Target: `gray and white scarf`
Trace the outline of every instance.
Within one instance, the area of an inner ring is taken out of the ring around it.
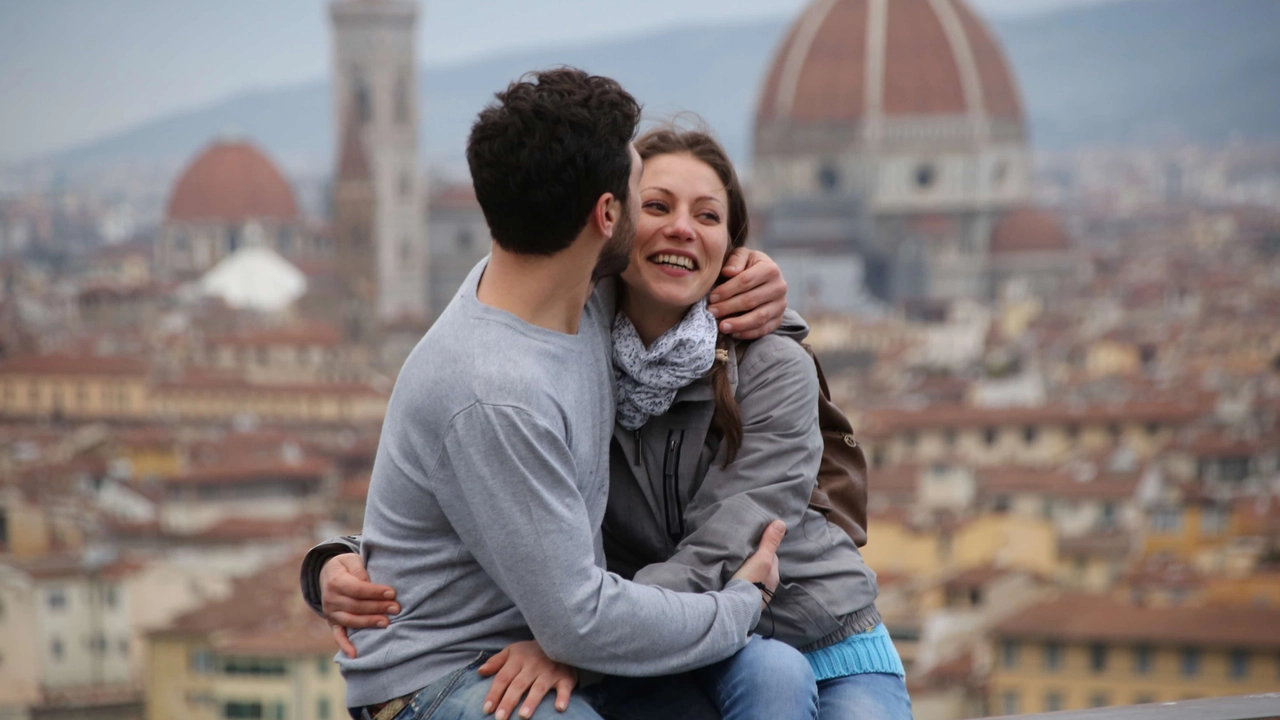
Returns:
[[[709,313],[705,298],[690,309],[681,322],[662,335],[649,348],[645,347],[631,321],[621,311],[616,315],[612,331],[618,421],[627,429],[634,430],[643,426],[649,418],[665,413],[674,401],[677,391],[705,375],[715,363],[718,331],[716,318]]]

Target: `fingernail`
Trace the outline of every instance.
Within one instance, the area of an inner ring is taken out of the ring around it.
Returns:
[[[390,600],[388,599],[393,599],[395,595],[394,591],[389,590],[389,591],[384,592],[384,598]]]
[[[506,716],[506,710],[499,709],[495,714],[495,720],[505,720]]]
[[[484,714],[488,714],[492,712],[493,706],[493,701],[486,701],[483,706],[482,710]]]
[[[732,332],[732,324],[727,321],[721,324],[721,332],[728,333]]]
[[[532,716],[532,712],[528,707],[523,707],[519,712],[520,717],[526,720]]]
[[[718,317],[721,311],[717,308],[713,307],[709,307],[708,310],[710,314],[714,317]]]
[[[399,610],[398,606],[394,604],[387,606],[387,614],[398,614]]]
[[[377,622],[377,627],[382,628],[386,628],[389,624],[385,621],[381,620]]]
[[[564,712],[567,708],[567,704],[565,703],[557,703],[556,707],[558,711]]]
[[[721,299],[720,294],[714,293],[709,296],[709,302],[712,304],[718,303]]]

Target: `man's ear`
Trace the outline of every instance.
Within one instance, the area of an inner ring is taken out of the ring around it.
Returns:
[[[602,236],[606,238],[611,238],[616,227],[621,210],[621,204],[612,193],[604,193],[598,200],[592,211],[591,222]]]

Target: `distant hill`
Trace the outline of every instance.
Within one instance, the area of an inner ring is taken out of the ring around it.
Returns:
[[[1019,77],[1037,146],[1052,148],[1108,143],[1186,140],[1216,144],[1233,138],[1280,139],[1280,46],[1280,0],[1136,0],[1124,3],[1094,5],[1028,18],[993,22]],[[790,19],[781,18],[747,24],[673,29],[613,42],[521,52],[456,66],[427,69],[422,75],[424,159],[435,164],[460,165],[467,129],[476,112],[508,81],[530,69],[566,63],[615,77],[644,102],[650,115],[665,116],[682,109],[697,112],[714,128],[740,163],[749,160],[750,129],[759,81]],[[327,80],[242,94],[211,106],[166,117],[52,156],[55,165],[73,172],[78,168],[136,162],[181,162],[212,138],[229,132],[254,139],[292,170],[321,172],[330,166],[332,134]]]

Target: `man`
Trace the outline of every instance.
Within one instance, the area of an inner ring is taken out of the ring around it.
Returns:
[[[476,670],[497,650],[533,638],[549,658],[577,667],[618,675],[661,675],[698,667],[727,657],[745,645],[762,609],[761,589],[777,586],[776,548],[784,529],[779,522],[767,529],[760,549],[720,593],[687,594],[634,584],[605,572],[600,530],[608,484],[608,460],[614,413],[609,331],[614,312],[611,283],[595,284],[626,266],[638,207],[639,158],[630,144],[640,117],[637,102],[612,80],[562,68],[537,74],[509,86],[473,125],[467,152],[476,194],[494,238],[491,256],[474,269],[455,298],[406,361],[391,397],[373,471],[361,548],[370,576],[399,590],[400,612],[382,629],[352,633],[350,655],[339,655],[353,718],[482,718],[485,683]],[[754,290],[775,308],[731,329],[764,332],[780,317],[777,303],[786,288],[773,270],[774,281]],[[598,718],[581,697],[561,698],[565,718]],[[313,603],[319,598],[304,565],[304,592]],[[309,555],[310,567],[333,555]]]

